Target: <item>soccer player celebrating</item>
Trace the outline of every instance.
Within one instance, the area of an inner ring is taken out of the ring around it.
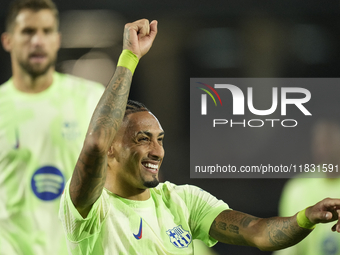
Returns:
[[[157,33],[157,22],[143,19],[126,25],[124,32],[123,50],[115,73],[98,104],[90,123],[86,138],[72,177],[66,186],[62,199],[59,213],[65,229],[71,254],[192,254],[194,250],[192,239],[201,239],[210,247],[218,241],[231,244],[255,246],[262,250],[277,250],[296,244],[310,233],[317,223],[323,223],[339,220],[340,199],[326,199],[290,217],[257,218],[244,213],[229,209],[227,204],[199,188],[189,185],[177,186],[169,182],[159,183],[158,175],[164,156],[163,140],[164,132],[157,118],[142,104],[132,101],[127,101],[133,73],[138,62],[149,50]],[[338,221],[331,230],[340,232],[340,225]]]

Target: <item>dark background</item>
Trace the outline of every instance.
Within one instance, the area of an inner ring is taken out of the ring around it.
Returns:
[[[130,98],[144,102],[159,119],[166,133],[165,143],[166,155],[161,171],[163,179],[179,184],[189,183],[199,186],[227,202],[231,208],[262,217],[276,216],[281,191],[286,179],[190,179],[189,166],[189,136],[190,98],[189,91],[190,77],[339,77],[340,7],[339,1],[276,0],[244,1],[139,1],[135,0],[117,1],[100,0],[94,1],[86,0],[56,1],[62,20],[61,29],[64,41],[68,41],[59,52],[57,70],[78,74],[75,68],[70,68],[79,58],[87,60],[99,60],[103,69],[116,61],[121,50],[121,39],[124,23],[143,18],[159,20],[159,33],[151,51],[142,58],[135,74]],[[214,247],[221,254],[272,254],[269,252],[261,252],[254,248],[240,247],[219,244]],[[299,145],[301,154],[294,153],[294,158],[301,158],[302,163],[311,163],[309,136],[310,130],[306,129]],[[0,83],[5,82],[11,75],[9,55],[0,49]],[[9,1],[2,0],[0,12],[1,32],[4,31],[4,19]],[[96,77],[95,69],[91,69],[95,78],[105,84],[114,70],[110,69],[104,74]],[[98,25],[94,28],[83,22],[91,19]],[[259,149],[259,156],[266,157],[265,150]],[[76,33],[67,30],[76,24]],[[77,10],[88,11],[80,16]],[[328,105],[326,94],[324,105]],[[92,40],[84,38],[89,35]],[[332,96],[337,97],[336,91]]]

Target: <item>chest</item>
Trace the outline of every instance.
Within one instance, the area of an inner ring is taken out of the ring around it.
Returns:
[[[191,254],[193,250],[192,239],[192,235],[189,222],[190,221],[187,208],[182,206],[168,206],[162,203],[158,203],[157,206],[153,203],[147,207],[141,207],[122,204],[119,209],[115,208],[110,211],[106,226],[116,226],[108,232],[112,239],[115,235],[120,237],[119,243],[116,244],[118,250],[128,247],[139,247],[135,254]],[[144,250],[144,253],[139,253],[138,249]],[[127,254],[134,254],[130,249]]]

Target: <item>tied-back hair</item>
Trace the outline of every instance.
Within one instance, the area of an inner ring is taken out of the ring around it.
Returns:
[[[128,100],[126,107],[126,109],[124,117],[125,119],[129,114],[138,112],[149,111],[149,110],[144,104],[137,101],[132,100]]]

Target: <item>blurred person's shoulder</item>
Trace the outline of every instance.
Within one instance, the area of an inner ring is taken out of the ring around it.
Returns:
[[[0,84],[0,89],[1,93],[5,93],[5,92],[9,91],[10,88],[13,84],[12,78],[10,78],[10,79]]]
[[[302,173],[299,173],[297,174],[292,178],[288,180],[285,186],[287,188],[291,188],[291,190],[294,186],[297,189],[303,189],[307,186],[312,186],[318,183],[323,179],[327,177],[326,176],[324,173],[317,173],[306,172]]]
[[[105,87],[100,83],[72,75],[63,73],[55,72],[53,76],[54,81],[53,82],[58,88],[59,89],[70,95],[74,96],[76,98],[94,98],[99,100],[100,97],[105,89]]]

